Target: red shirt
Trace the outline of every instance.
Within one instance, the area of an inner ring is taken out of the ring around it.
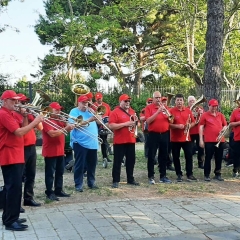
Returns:
[[[130,132],[128,127],[122,127],[122,128],[115,130],[114,131],[114,135],[113,140],[114,144],[135,143],[136,143],[136,138],[134,137],[134,133]],[[123,123],[129,121],[130,121],[130,116],[128,116],[125,112],[121,110],[119,106],[118,105],[111,113],[109,119],[109,124],[114,123]],[[135,111],[131,108],[130,108],[128,113],[131,115],[135,115]],[[134,132],[134,129],[133,130]]]
[[[217,138],[219,134],[223,127],[227,125],[226,119],[225,118],[223,114],[219,112],[217,112],[216,116],[212,115],[209,110],[208,112],[203,113],[199,124],[204,126],[204,142],[217,142]],[[222,142],[224,142],[225,141],[224,136],[221,141]]]
[[[230,118],[230,122],[236,122],[240,121],[240,108],[236,108],[238,109],[234,109],[232,113]],[[235,126],[237,127],[233,127],[234,137],[234,141],[240,141],[240,126]]]
[[[56,129],[45,122],[43,122],[42,139],[43,137],[42,155],[45,157],[52,157],[63,156],[64,154],[65,136],[66,135],[62,134],[56,137],[50,137],[48,133],[48,131],[52,130],[56,130]],[[60,121],[55,120],[51,120],[51,122],[53,122],[62,128],[66,127],[65,126],[65,123]]]
[[[110,106],[106,103],[104,102],[103,101],[101,105],[100,105],[96,102],[93,103],[96,107],[94,110],[95,111],[98,109],[96,108],[100,106],[104,106],[106,109],[106,111],[104,115],[102,116],[104,117],[109,116],[111,112]]]
[[[151,132],[163,133],[169,130],[169,123],[167,115],[165,113],[161,112],[156,117],[148,126],[148,131]],[[157,106],[153,103],[147,106],[146,106],[145,110],[145,114],[146,120],[154,114],[156,113],[159,107],[160,106]]]
[[[34,129],[31,129],[30,131],[23,136],[24,142],[24,146],[28,146],[36,144],[36,135]],[[15,112],[14,115],[15,116],[16,116],[22,124],[23,121],[23,116],[20,114]],[[28,122],[30,123],[34,120],[34,116],[32,114],[28,114]]]
[[[191,121],[192,122],[190,123],[195,122],[193,115],[189,108],[183,107],[182,110],[181,110],[176,107],[169,109],[169,112],[174,116],[174,120],[173,124],[182,124],[186,125],[189,117],[190,117]],[[170,129],[170,138],[171,142],[186,142],[186,136],[184,133],[184,129]],[[191,140],[190,137],[189,135],[189,140]]]
[[[3,106],[0,110],[0,164],[1,166],[14,164],[24,163],[24,147],[23,137],[16,136],[14,133],[17,129],[21,127],[21,123],[18,119],[14,117],[14,113],[4,107]]]

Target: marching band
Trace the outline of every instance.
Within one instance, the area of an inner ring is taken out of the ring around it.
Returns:
[[[156,153],[157,158],[160,183],[173,183],[167,176],[167,169],[174,170],[177,177],[176,182],[182,182],[184,173],[181,168],[180,157],[180,150],[184,151],[186,177],[188,181],[198,181],[193,173],[193,155],[195,151],[194,144],[197,148],[198,168],[203,169],[204,181],[211,181],[210,175],[211,171],[211,159],[215,159],[214,180],[224,181],[221,174],[224,136],[228,129],[232,128],[234,135],[234,141],[233,145],[234,153],[233,177],[237,177],[240,170],[240,112],[239,107],[232,112],[229,126],[222,112],[218,111],[218,101],[214,99],[208,101],[209,110],[204,112],[200,104],[207,101],[203,96],[197,101],[193,95],[188,97],[188,106],[184,106],[184,96],[180,94],[175,94],[175,107],[168,106],[173,95],[164,98],[159,91],[154,92],[152,97],[147,98],[145,108],[141,111],[139,120],[136,112],[131,106],[132,97],[123,93],[119,98],[119,105],[112,110],[108,104],[103,101],[103,94],[98,92],[94,95],[82,84],[75,84],[72,90],[77,96],[76,101],[77,106],[72,109],[69,114],[62,112],[63,107],[57,102],[51,102],[48,107],[43,109],[39,106],[49,97],[38,91],[37,96],[30,105],[29,100],[24,94],[17,94],[11,90],[6,90],[1,96],[0,121],[0,162],[4,183],[3,215],[2,220],[7,230],[20,231],[27,229],[26,219],[20,217],[22,193],[22,180],[24,181],[23,206],[38,207],[42,205],[34,200],[34,184],[36,172],[36,137],[34,128],[42,131],[43,141],[42,149],[45,165],[45,189],[46,198],[50,201],[59,201],[59,197],[70,197],[70,194],[64,192],[63,188],[65,135],[70,132],[70,145],[74,153],[74,176],[75,190],[83,193],[84,185],[84,175],[86,171],[87,184],[90,189],[98,189],[96,181],[97,152],[100,144],[103,159],[109,162],[107,151],[108,145],[107,138],[108,134],[113,134],[113,144],[114,156],[112,168],[112,188],[119,188],[122,162],[125,157],[127,184],[137,186],[141,184],[134,179],[134,169],[136,156],[135,147],[138,125],[140,119],[145,139],[144,154],[147,159],[147,176],[149,184],[156,184],[154,167]],[[174,168],[168,158],[172,154]],[[91,100],[95,97],[95,103]]]

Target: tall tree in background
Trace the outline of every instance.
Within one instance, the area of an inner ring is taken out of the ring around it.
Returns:
[[[207,15],[207,24],[206,45],[206,49],[205,68],[203,82],[203,92],[207,99],[213,98],[221,100],[221,91],[222,75],[223,57],[222,59],[223,53],[224,19],[224,0],[208,0],[207,3],[208,10]]]

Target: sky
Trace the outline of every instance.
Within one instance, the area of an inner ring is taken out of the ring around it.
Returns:
[[[39,14],[45,15],[43,0],[26,0],[22,1],[18,0],[13,0],[4,11],[3,13],[0,13],[0,20],[1,26],[6,24],[12,26],[0,34],[0,73],[10,75],[9,83],[13,83],[16,82],[24,76],[27,76],[27,79],[32,82],[37,81],[29,74],[35,74],[39,69],[39,63],[38,58],[42,59],[48,53],[51,48],[50,46],[46,46],[41,44],[36,33],[34,31],[34,26],[39,18]],[[102,80],[98,81],[99,87],[100,90],[116,85],[117,79],[111,78],[109,82]],[[16,27],[20,32],[13,31]]]
[[[14,82],[25,75],[26,75],[28,80],[32,81],[33,79],[30,75],[30,73],[36,73],[39,68],[38,65],[39,65],[38,58],[43,58],[49,51],[50,47],[42,45],[38,39],[38,36],[35,34],[33,25],[35,24],[38,19],[39,13],[44,14],[45,12],[43,5],[43,0],[24,0],[22,3],[18,0],[10,2],[8,7],[4,11],[4,13],[0,13],[0,21],[2,25],[6,24],[11,26],[11,28],[7,28],[5,32],[0,33],[0,72],[6,74],[10,74],[10,78],[12,82]],[[18,33],[12,29],[17,28],[20,32]]]

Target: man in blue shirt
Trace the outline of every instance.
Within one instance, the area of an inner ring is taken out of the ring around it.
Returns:
[[[73,119],[81,116],[83,121],[87,124],[82,127],[75,127],[71,133],[70,140],[70,145],[74,151],[75,162],[74,169],[74,177],[75,187],[76,191],[83,192],[83,181],[84,167],[86,162],[87,172],[87,183],[89,188],[94,189],[99,188],[95,184],[95,173],[97,161],[97,151],[99,146],[98,141],[98,130],[96,122],[95,123],[96,118],[88,109],[88,96],[83,95],[78,98],[78,106],[70,111],[69,123],[77,123]]]

